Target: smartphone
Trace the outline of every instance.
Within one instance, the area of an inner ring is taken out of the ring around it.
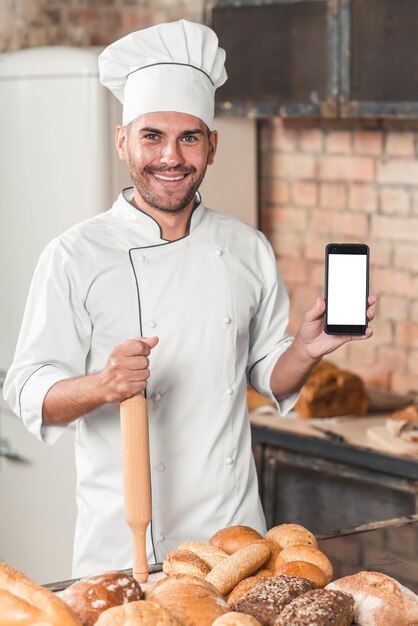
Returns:
[[[365,244],[345,244],[331,243],[326,246],[325,255],[325,296],[326,306],[324,320],[324,330],[327,334],[338,335],[364,335],[368,324],[367,314],[369,283],[369,258],[370,254],[369,247]]]

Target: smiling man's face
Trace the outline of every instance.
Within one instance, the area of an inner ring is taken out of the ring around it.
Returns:
[[[208,163],[212,165],[217,145],[217,131],[209,132],[203,121],[196,117],[184,113],[168,112],[154,112],[141,115],[126,127],[118,127],[116,133],[116,143],[120,158],[127,161],[135,189],[134,199],[138,207],[146,211],[147,207],[172,213],[180,212],[193,205],[195,195],[204,177]]]

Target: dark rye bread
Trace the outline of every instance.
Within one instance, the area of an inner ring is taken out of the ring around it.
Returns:
[[[287,604],[297,597],[316,588],[315,584],[309,580],[301,578],[283,575],[271,578],[247,592],[233,607],[233,610],[251,615],[260,621],[263,626],[274,626],[276,619]]]
[[[352,622],[353,616],[354,600],[352,596],[342,592],[333,592],[329,590],[317,589],[302,595],[291,601],[283,610],[275,621],[273,626],[349,626]]]

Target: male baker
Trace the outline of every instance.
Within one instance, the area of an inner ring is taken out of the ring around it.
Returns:
[[[110,210],[75,226],[51,242],[43,252],[33,278],[14,361],[5,383],[5,398],[33,435],[52,445],[70,422],[76,420],[77,518],[74,549],[73,576],[80,576],[111,569],[123,569],[132,566],[132,545],[129,527],[124,521],[119,402],[147,388],[152,492],[152,521],[147,538],[149,561],[162,561],[166,553],[185,540],[207,540],[218,528],[241,523],[265,531],[252,455],[246,397],[247,383],[276,402],[282,416],[293,407],[300,386],[319,359],[352,338],[324,335],[322,318],[325,304],[321,297],[307,314],[294,340],[285,334],[288,321],[288,298],[271,249],[264,235],[232,217],[207,209],[198,193],[207,165],[213,164],[218,138],[213,126],[214,92],[226,80],[225,57],[214,32],[201,24],[182,21],[160,25],[127,35],[107,48],[99,58],[101,80],[123,103],[123,124],[115,131],[118,156],[127,162],[134,186],[122,192]]]

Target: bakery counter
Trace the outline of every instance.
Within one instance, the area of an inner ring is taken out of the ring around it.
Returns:
[[[295,414],[283,418],[270,410],[251,414],[253,446],[260,486],[260,494],[269,527],[286,522],[300,523],[316,533],[329,533],[335,529],[418,513],[418,455],[415,448],[386,436],[384,425],[388,414],[360,417],[349,416],[303,420]]]
[[[317,536],[319,548],[325,552],[332,562],[334,569],[334,579],[364,570],[377,571],[389,575],[414,591],[418,594],[418,515],[411,515],[400,518],[367,524],[352,528],[338,530],[328,535]]]
[[[413,590],[418,593],[418,514],[394,519],[381,521],[350,528],[336,530],[329,534],[317,535],[318,547],[331,559],[334,569],[334,578],[356,573],[363,570],[379,571],[395,578]],[[150,578],[147,584],[151,584],[163,576],[162,571],[162,564],[150,565]],[[53,591],[61,591],[78,579],[73,579],[51,583],[43,586]],[[122,570],[130,575],[133,570]]]

